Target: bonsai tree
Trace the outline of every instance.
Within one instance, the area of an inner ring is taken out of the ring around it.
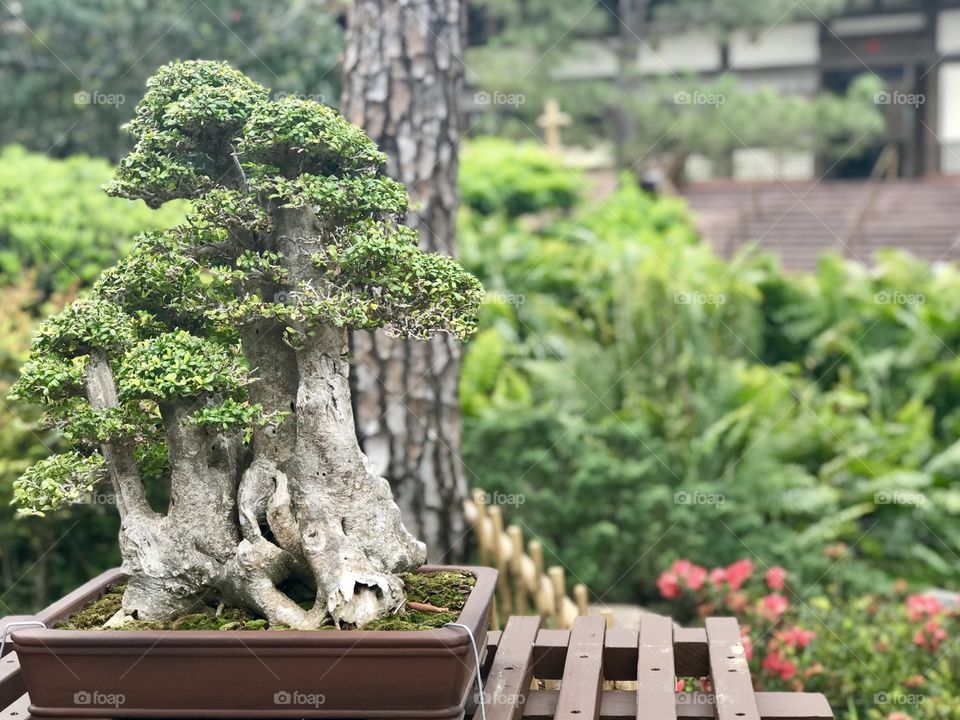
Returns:
[[[36,464],[15,483],[15,498],[24,513],[43,514],[82,496],[103,480],[111,483],[122,522],[119,538],[127,584],[120,618],[169,620],[211,600],[256,611],[272,623],[306,630],[329,622],[361,625],[399,608],[404,600],[400,572],[420,566],[426,550],[404,527],[388,486],[358,447],[351,402],[345,341],[348,328],[383,328],[402,337],[423,338],[440,331],[464,338],[472,331],[483,288],[450,257],[421,252],[416,233],[401,223],[409,202],[405,187],[381,174],[386,158],[363,132],[326,106],[292,97],[272,101],[266,89],[221,62],[193,61],[166,65],[153,76],[128,128],[137,142],[106,189],[109,194],[141,199],[154,208],[175,197],[192,200],[192,212],[181,226],[139,236],[131,253],[101,275],[88,295],[42,325],[12,395],[43,403],[50,423],[59,427],[75,447]],[[164,513],[148,503],[145,485],[169,481],[170,502]],[[314,601],[298,604],[289,589],[307,587]]]

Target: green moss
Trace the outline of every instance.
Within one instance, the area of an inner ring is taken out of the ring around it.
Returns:
[[[433,629],[456,621],[476,581],[473,575],[457,572],[415,573],[402,573],[407,601],[429,604],[449,611],[440,613],[406,609],[398,614],[382,618],[368,625],[363,629],[392,631]],[[284,630],[289,628],[281,626],[269,627],[267,621],[246,610],[226,607],[217,614],[215,608],[205,606],[197,612],[185,615],[170,622],[133,621],[123,626],[122,630],[204,630],[243,631],[273,629]],[[120,610],[125,586],[121,584],[110,589],[105,595],[85,607],[57,626],[58,629],[75,630],[98,630]],[[336,630],[331,625],[322,630]],[[342,629],[354,629],[347,625]]]
[[[83,630],[99,628],[120,610],[123,593],[126,588],[125,583],[113,587],[99,599],[89,604],[71,616],[65,621],[57,625],[57,629],[76,630]]]
[[[368,630],[421,630],[441,627],[447,623],[456,621],[476,580],[474,576],[458,572],[439,572],[435,573],[408,573],[401,575],[404,582],[408,602],[426,603],[440,608],[448,608],[449,612],[440,613],[410,610],[382,618],[371,623],[364,628]]]

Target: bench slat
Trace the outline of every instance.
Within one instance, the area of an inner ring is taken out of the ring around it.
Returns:
[[[534,672],[533,649],[542,619],[538,616],[511,616],[508,620],[499,642],[493,662],[485,683],[484,701],[487,720],[519,720],[522,716],[524,704],[529,693]]]
[[[30,720],[31,716],[28,709],[30,703],[29,698],[25,693],[10,704],[2,709],[0,709],[0,720]]]
[[[11,704],[18,698],[26,692],[21,672],[18,658],[16,653],[7,653],[0,661],[0,710]]]
[[[554,720],[593,720],[598,717],[599,713],[603,675],[603,653],[605,630],[605,619],[601,616],[582,616],[575,619],[570,635],[570,640]]]
[[[655,720],[676,720],[675,669],[673,639],[673,621],[666,617],[650,615],[642,618],[639,634],[637,677],[637,697],[636,704],[638,716]]]
[[[717,720],[760,720],[760,715],[755,698],[748,664],[737,621],[733,618],[707,618],[706,623],[706,631],[709,648],[712,685],[715,692]]]
[[[762,720],[833,720],[833,715],[825,697],[818,693],[757,692],[755,696]],[[603,691],[599,716],[601,720],[630,720],[638,717],[636,692],[626,690]],[[699,693],[677,693],[675,710],[678,720],[715,720],[713,694]],[[525,705],[523,716],[524,720],[553,720],[560,692],[552,689],[533,692]],[[642,717],[654,717],[645,713]]]
[[[636,680],[638,637],[638,630],[625,628],[611,628],[606,631],[606,639],[604,651],[604,672],[606,680],[617,681]],[[709,667],[706,636],[704,628],[684,628],[674,627],[674,640],[675,673],[682,677],[705,677],[709,675]],[[542,629],[538,633],[534,654],[537,678],[559,680],[562,676],[570,634],[568,630]],[[487,633],[487,669],[501,635],[499,631],[492,631]]]

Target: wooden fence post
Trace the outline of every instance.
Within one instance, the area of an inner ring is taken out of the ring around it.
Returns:
[[[574,597],[578,610],[579,615],[584,616],[589,615],[589,593],[586,585],[582,583],[578,583],[573,589]]]
[[[493,505],[487,510],[492,522],[492,533],[495,564],[500,574],[498,581],[498,595],[500,611],[507,616],[512,614],[512,604],[509,579],[508,564],[508,555],[504,545],[509,544],[509,540],[504,534],[502,511],[500,507]]]
[[[473,501],[476,513],[476,519],[474,528],[478,543],[480,561],[481,565],[491,565],[491,551],[490,534],[488,530],[490,522],[487,512],[486,501],[486,493],[482,490],[478,489],[473,492]]]
[[[523,575],[523,534],[520,526],[512,525],[506,529],[512,545],[512,551],[510,562],[511,579],[513,586],[513,593],[514,613],[520,615],[527,614],[527,602],[526,585]]]

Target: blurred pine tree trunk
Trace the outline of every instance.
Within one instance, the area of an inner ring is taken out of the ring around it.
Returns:
[[[464,127],[458,104],[463,91],[463,49],[467,0],[355,0],[351,5],[344,58],[342,111],[346,118],[361,126],[389,157],[388,175],[408,185],[412,199],[408,223],[419,232],[423,249],[454,255],[456,222],[458,145]],[[379,332],[356,332],[352,334],[353,370],[351,379],[358,435],[365,452],[379,472],[391,482],[408,528],[428,545],[429,559],[450,561],[462,558],[464,525],[461,506],[468,489],[460,454],[460,413],[458,393],[460,348],[456,341],[443,335],[424,343],[394,341]]]

